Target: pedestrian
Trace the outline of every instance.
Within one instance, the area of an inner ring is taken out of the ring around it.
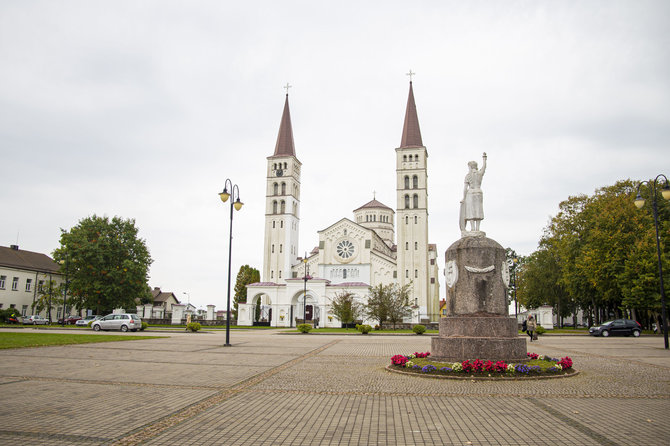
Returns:
[[[537,326],[534,317],[531,315],[529,315],[526,324],[527,332],[530,338],[530,342],[534,341],[533,340],[533,336]]]

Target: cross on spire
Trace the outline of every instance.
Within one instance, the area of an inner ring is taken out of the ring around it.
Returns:
[[[373,199],[376,199],[376,190],[373,190]]]
[[[405,74],[410,77],[410,82],[412,82],[412,79],[414,75],[415,75],[417,74],[410,69],[408,73]]]
[[[293,87],[287,82],[287,84],[283,87],[286,91],[287,96],[288,94],[289,88]]]

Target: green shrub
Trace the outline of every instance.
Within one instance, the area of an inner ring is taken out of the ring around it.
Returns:
[[[426,328],[424,325],[418,324],[416,325],[414,325],[412,329],[415,334],[420,335],[424,334],[426,332]]]
[[[373,329],[370,325],[364,324],[366,325],[357,325],[357,330],[361,332],[363,334],[368,334]]]
[[[91,328],[92,324],[94,321],[92,321],[94,320],[90,321],[87,323],[87,327],[90,328]]]
[[[298,331],[299,331],[302,333],[310,333],[308,332],[312,329],[312,325],[310,324],[299,324],[297,327]]]
[[[536,333],[539,335],[545,334],[547,330],[543,327],[540,325],[538,325],[536,329]]]
[[[144,331],[147,327],[148,329],[148,323],[144,321],[142,321],[140,331]]]
[[[197,322],[191,322],[186,326],[187,331],[196,332],[200,330],[201,328],[201,324]]]

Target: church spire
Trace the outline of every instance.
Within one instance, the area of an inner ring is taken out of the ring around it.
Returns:
[[[418,118],[416,108],[411,79],[410,82],[410,86],[403,131],[400,148],[411,147],[423,147]]]
[[[294,142],[290,114],[288,99],[288,91],[287,93],[284,108],[274,154],[273,156],[295,156]],[[288,90],[288,84],[287,86],[287,92]]]

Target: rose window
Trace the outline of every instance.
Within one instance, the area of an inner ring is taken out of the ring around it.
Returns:
[[[347,240],[343,240],[336,246],[337,254],[344,259],[348,259],[354,255],[354,251],[355,249],[354,245],[351,241]]]

